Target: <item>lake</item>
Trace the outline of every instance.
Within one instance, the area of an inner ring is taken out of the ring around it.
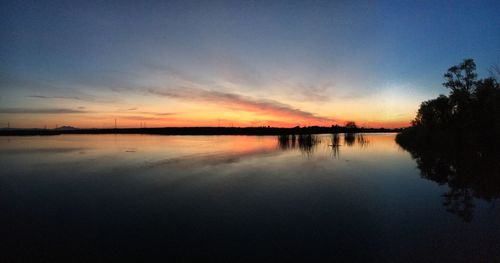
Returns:
[[[0,137],[0,191],[2,251],[0,261],[7,262],[14,259],[97,261],[151,257],[182,260],[197,258],[239,261],[251,259],[260,260],[320,259],[338,261],[377,262],[488,262],[500,260],[500,209],[496,198],[481,198],[475,195],[447,198],[456,189],[453,184],[422,176],[421,167],[412,156],[395,142],[395,134],[315,135],[309,138],[281,138],[274,136],[167,136],[145,135],[78,135],[11,137]],[[462,194],[473,190],[462,187]]]

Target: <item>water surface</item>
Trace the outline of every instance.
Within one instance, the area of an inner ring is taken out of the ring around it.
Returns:
[[[156,256],[181,259],[197,257],[238,260],[247,259],[330,259],[340,261],[387,261],[398,262],[487,261],[500,259],[500,210],[495,201],[472,197],[469,219],[448,211],[443,195],[453,187],[445,183],[424,179],[413,157],[394,142],[394,134],[341,135],[337,137],[325,134],[316,136],[310,141],[286,139],[269,136],[162,136],[140,135],[70,135],[37,137],[0,137],[0,194],[4,259],[27,258],[50,261],[55,259],[92,260],[102,261]]]

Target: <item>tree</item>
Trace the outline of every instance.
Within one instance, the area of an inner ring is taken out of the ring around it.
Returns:
[[[473,90],[476,81],[477,75],[475,71],[476,69],[476,65],[473,59],[465,59],[461,64],[450,67],[444,75],[446,82],[443,83],[443,86],[452,90],[452,94],[454,93],[461,92],[470,94]]]
[[[345,127],[349,129],[356,129],[357,127],[356,123],[353,121],[348,121],[345,123]]]
[[[437,98],[429,101],[422,102],[415,119],[412,124],[415,126],[421,126],[430,129],[440,128],[444,128],[448,127],[452,117],[452,106],[448,97],[441,95]]]
[[[423,177],[449,186],[450,190],[443,195],[445,199],[443,203],[449,211],[460,216],[466,221],[471,221],[474,207],[473,198],[481,198],[487,200],[491,200],[499,196],[500,190],[500,150],[500,86],[498,76],[492,73],[491,77],[477,80],[476,65],[472,59],[466,59],[461,64],[449,68],[445,76],[446,82],[442,84],[451,91],[449,96],[441,95],[437,98],[421,103],[420,107],[411,127],[404,129],[396,138],[397,143],[412,154],[417,163]]]
[[[475,124],[476,128],[486,128],[495,130],[500,131],[500,85],[495,78],[491,77],[491,78],[484,79],[477,82],[477,86],[475,91],[473,95],[473,103],[471,109],[474,113],[476,121]]]
[[[470,101],[471,94],[475,89],[477,75],[475,71],[476,69],[476,65],[473,59],[466,59],[458,65],[453,66],[448,69],[447,73],[443,74],[446,80],[443,84],[444,87],[451,89],[450,99],[454,106],[453,110],[460,115],[463,120],[467,117],[461,114],[468,105]]]
[[[478,144],[489,146],[494,145],[493,141],[497,142],[500,146],[500,137],[496,136],[500,133],[500,85],[494,76],[483,79],[477,79],[476,66],[472,59],[466,59],[461,63],[448,69],[447,73],[444,74],[446,81],[442,84],[451,90],[449,96],[441,95],[437,98],[432,100],[426,101],[421,104],[416,117],[412,122],[412,127],[403,131],[400,138],[407,142],[423,143],[427,143],[426,140],[450,140],[461,141],[461,143]]]

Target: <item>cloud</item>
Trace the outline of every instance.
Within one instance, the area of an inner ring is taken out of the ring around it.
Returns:
[[[222,51],[218,52],[211,58],[213,65],[211,65],[219,79],[225,81],[238,85],[250,86],[254,88],[261,87],[265,84],[267,80],[267,76],[262,74],[254,67],[249,64],[239,57],[233,54],[229,54],[227,50]]]
[[[170,116],[175,115],[178,113],[166,112],[159,112],[141,111],[131,110],[134,114],[138,114],[154,116]]]
[[[129,108],[126,108],[117,110],[118,113],[123,113],[127,114],[129,113],[146,115],[157,116],[168,116],[175,115],[178,113],[168,112],[163,112],[145,111],[139,111],[139,108],[137,107],[133,107]]]
[[[212,81],[193,74],[191,74],[185,71],[167,64],[157,63],[148,63],[144,65],[146,70],[150,71],[153,75],[158,74],[166,75],[177,80],[194,85],[216,85],[216,83]]]
[[[26,96],[30,98],[48,99],[69,99],[78,100],[82,100],[82,98],[75,96],[52,96],[34,95],[29,95],[31,96]]]
[[[175,115],[178,113],[162,112],[139,112],[137,113],[150,115],[161,116],[168,116]]]
[[[45,99],[49,100],[52,99],[73,100],[90,102],[103,103],[111,103],[119,101],[117,98],[110,98],[110,97],[90,95],[77,90],[71,89],[62,89],[54,88],[46,93],[50,93],[69,94],[67,95],[44,95],[34,94],[25,97],[29,98],[40,99]]]
[[[329,84],[319,85],[315,85],[309,84],[311,85],[298,84],[295,88],[297,92],[293,92],[292,94],[299,94],[300,99],[305,99],[309,101],[325,102],[330,100],[331,99],[329,95],[328,96],[328,91],[331,87],[331,85]]]
[[[159,114],[160,117],[154,117],[138,115],[123,115],[118,118],[122,119],[131,120],[151,121],[179,121],[179,119],[178,118],[166,117],[162,117]]]
[[[24,90],[29,94],[26,98],[43,99],[59,99],[107,103],[111,103],[119,101],[116,97],[105,97],[101,95],[98,96],[85,93],[81,91],[81,88],[75,88],[72,81],[65,83],[50,81],[24,76],[19,76],[0,72],[0,89]],[[50,95],[52,94],[58,94],[56,95]]]
[[[87,113],[87,111],[73,109],[61,108],[0,108],[0,114],[74,114]]]
[[[311,112],[308,112],[277,101],[265,99],[258,99],[247,96],[243,96],[238,94],[217,91],[192,88],[175,88],[161,90],[153,89],[149,89],[148,92],[155,95],[177,99],[192,100],[216,104],[227,108],[244,111],[252,112],[260,114],[271,115],[278,117],[294,118],[299,119],[305,119],[324,122],[323,121],[331,122],[335,119],[319,116]]]
[[[208,59],[197,65],[194,65],[188,69],[184,69],[161,62],[150,62],[143,64],[146,72],[154,75],[159,74],[170,77],[187,85],[219,87],[229,84],[236,85],[242,88],[246,87],[250,87],[254,89],[259,88],[266,88],[266,84],[268,84],[276,77],[270,73],[264,74],[259,71],[257,67],[252,66],[244,60],[238,56],[233,54],[228,54],[228,49],[209,55]],[[203,68],[204,74],[200,74],[199,68]]]

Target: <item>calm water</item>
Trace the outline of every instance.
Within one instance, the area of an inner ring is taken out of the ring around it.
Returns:
[[[393,134],[367,134],[350,138],[318,135],[312,143],[284,141],[272,136],[160,136],[138,135],[70,135],[47,137],[0,137],[0,186],[2,261],[25,257],[44,260],[60,259],[103,260],[152,256],[171,258],[209,257],[232,259],[327,259],[357,261],[427,262],[460,261],[492,261],[500,259],[500,209],[495,200],[472,198],[469,219],[448,211],[443,194],[451,190],[449,185],[422,178],[415,160],[395,143]]]

